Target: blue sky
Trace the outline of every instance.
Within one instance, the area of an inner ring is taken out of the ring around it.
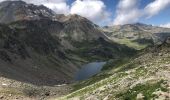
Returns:
[[[156,8],[160,6],[158,4],[162,5],[161,4],[160,2],[163,1],[161,2],[167,1],[167,4],[164,4],[165,6],[159,9],[162,9],[160,10],[155,14],[154,13],[151,17],[147,18],[146,16],[148,15],[139,17],[139,19],[138,20],[134,22],[132,21],[132,23],[138,22],[143,23],[155,25],[157,25],[157,26],[166,24],[170,23],[170,2],[169,2],[170,0],[99,0],[101,1],[105,4],[106,8],[106,12],[107,10],[110,14],[109,18],[112,19],[109,21],[113,21],[116,17],[117,15],[116,13],[118,6],[121,1],[128,1],[133,2],[137,1],[137,4],[135,5],[138,5],[137,8],[142,10],[147,6],[150,4],[155,2],[155,6]],[[67,3],[70,5],[76,1],[74,0],[67,0]],[[104,25],[111,24],[107,22],[104,23],[100,23],[98,24]],[[155,8],[153,6],[153,8],[151,10]],[[127,22],[130,23],[131,23],[131,22]],[[156,3],[157,1],[157,5]]]
[[[42,4],[49,8],[53,10],[58,14],[63,14],[67,15],[72,14],[77,14],[87,18],[97,24],[102,26],[109,25],[119,25],[137,23],[137,22],[154,25],[165,27],[170,27],[170,0],[22,0],[28,3],[32,3],[37,5],[41,5]],[[6,1],[4,0],[0,0],[1,1]]]
[[[168,6],[164,9],[161,11],[156,15],[148,19],[144,18],[141,18],[141,20],[139,20],[140,22],[148,24],[158,25],[158,26],[162,24],[165,24],[170,23],[170,5]],[[155,0],[140,0],[142,1],[140,5],[141,5],[141,8],[143,8],[148,4],[154,1]],[[165,0],[161,0],[163,1]]]
[[[158,25],[158,26],[162,24],[165,24],[170,22],[170,4],[169,7],[167,7],[161,11],[159,13],[155,15],[150,18],[143,18],[145,17],[140,18],[138,22],[149,24]],[[117,3],[121,0],[102,0],[104,1],[106,5],[108,10],[111,10],[112,14],[111,18],[112,17],[114,19],[116,15],[115,10],[116,12],[116,6],[119,4]],[[145,8],[148,4],[154,1],[155,0],[138,0],[139,2],[139,8],[141,9]],[[165,0],[161,0],[163,1]]]

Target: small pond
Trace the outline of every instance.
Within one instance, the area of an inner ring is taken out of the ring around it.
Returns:
[[[79,81],[87,79],[100,72],[104,64],[106,64],[106,62],[91,62],[93,63],[89,63],[85,65],[83,65],[81,69],[76,73],[75,78],[76,81]]]

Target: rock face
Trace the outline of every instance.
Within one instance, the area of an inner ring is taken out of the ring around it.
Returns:
[[[139,93],[140,94],[137,94],[136,100],[144,100],[144,98],[143,94]]]

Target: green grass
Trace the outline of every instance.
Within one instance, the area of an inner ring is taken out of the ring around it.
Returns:
[[[138,66],[137,64],[132,63],[128,63],[122,66],[120,66],[120,68],[115,72],[122,72],[127,71],[134,68]]]
[[[136,42],[133,42],[129,39],[123,38],[125,39],[118,39],[114,41],[121,44],[124,44],[129,47],[133,48],[137,50],[140,50],[145,48],[149,45],[145,44],[140,44]]]
[[[116,95],[117,98],[121,98],[123,100],[136,100],[137,94],[142,93],[144,96],[144,100],[152,100],[150,99],[154,97],[154,95],[152,93],[156,91],[156,89],[160,89],[165,92],[166,91],[168,91],[163,87],[160,85],[165,81],[162,80],[156,83],[150,84],[152,83],[140,84],[136,85],[136,86],[131,89],[130,89],[124,93],[120,93]]]
[[[73,91],[75,91],[87,86],[91,85],[104,79],[112,75],[108,74],[100,74],[102,75],[98,75],[94,76],[91,78],[87,80],[79,82],[80,83],[73,84]]]
[[[141,67],[136,69],[135,73],[135,77],[137,77],[138,79],[138,77],[146,75],[148,71],[147,72],[147,68],[146,70],[143,66]]]
[[[103,67],[102,70],[104,71],[105,70],[109,70],[115,68],[117,68],[125,64],[129,61],[130,58],[123,58],[121,59],[112,59],[107,62]]]

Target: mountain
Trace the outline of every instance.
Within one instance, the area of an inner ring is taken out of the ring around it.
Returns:
[[[100,37],[106,38],[101,31],[97,29],[98,26],[92,23],[92,22],[85,18],[78,15],[67,15],[69,16],[62,15],[58,15],[53,11],[42,5],[38,6],[36,6],[32,4],[26,4],[25,2],[21,1],[5,1],[0,4],[0,23],[9,23],[17,21],[26,20],[39,20],[43,19],[58,20],[58,21],[63,23],[64,25],[62,32],[60,32],[59,36],[63,38],[70,38],[77,41],[87,40],[97,39]]]
[[[170,53],[169,55],[170,49],[169,38],[167,38],[165,42],[160,45],[154,47],[150,47],[144,50],[137,56],[131,59],[125,60],[122,59],[117,61],[116,64],[113,62],[108,65],[104,66],[104,70],[100,74],[96,75],[89,79],[73,84],[73,91],[69,94],[60,98],[57,99],[60,100],[80,100],[78,99],[87,100],[92,100],[90,99],[97,100],[99,99],[104,100],[153,100],[168,100],[170,97],[169,93],[170,89]]]
[[[85,18],[78,15],[67,15],[69,16],[62,15],[58,15],[56,14],[51,10],[42,5],[40,6],[36,6],[32,4],[26,4],[25,2],[21,1],[5,1],[0,4],[0,22],[3,23],[9,23],[17,21],[26,20],[37,20],[44,19],[57,20],[63,23],[64,25],[62,32],[60,32],[59,36],[63,38],[70,38],[77,41],[87,40],[88,39],[90,40],[94,38],[96,39],[100,37],[106,38],[105,37],[100,30],[97,29],[98,26],[92,23],[92,22]],[[55,26],[54,27],[55,29]]]
[[[80,57],[85,59],[87,60],[94,61],[98,60],[99,61],[107,60],[111,58],[116,58],[128,56],[132,55],[136,52],[135,50],[123,45],[118,44],[111,41],[108,38],[100,28],[100,27],[92,23],[92,22],[85,18],[78,15],[67,15],[69,16],[64,16],[60,22],[62,22],[64,26],[63,30],[58,35],[65,47],[69,49],[73,53],[80,56]],[[69,48],[67,47],[71,47],[71,49]],[[66,46],[64,45],[67,44]]]
[[[33,20],[44,19],[48,18],[52,19],[56,14],[51,10],[42,5],[38,6],[36,6],[32,4],[26,4],[25,2],[18,0],[20,1],[7,1],[1,2],[0,7],[0,22],[3,23],[8,23],[20,20]]]
[[[0,4],[0,65],[0,94],[2,94],[0,98],[7,99],[26,98],[39,99],[48,97],[49,95],[53,95],[64,94],[59,90],[65,90],[64,93],[67,93],[69,86],[59,87],[57,86],[61,84],[66,84],[74,82],[74,76],[76,72],[80,69],[82,65],[89,62],[98,61],[105,61],[109,59],[119,59],[123,57],[127,58],[134,55],[137,51],[124,45],[123,45],[110,41],[101,29],[96,25],[87,19],[78,15],[67,15],[69,16],[55,14],[53,11],[43,6],[39,6],[31,4],[28,4],[22,1],[5,1]],[[10,94],[12,96],[7,96]]]
[[[88,42],[88,40],[92,40],[97,39],[101,37],[105,39],[108,39],[103,35],[102,30],[101,32],[98,28],[100,27],[96,25],[92,23],[92,22],[85,18],[78,15],[67,15],[69,16],[65,16],[63,23],[64,21],[64,28],[62,32],[60,34],[62,35],[59,37],[66,38],[70,38],[72,40],[77,41],[81,41],[79,42],[87,40]]]
[[[114,41],[122,44],[126,44],[127,46],[132,47],[139,50],[140,49],[142,49],[150,45],[157,44],[155,43],[159,41],[157,41],[159,37],[158,34],[161,33],[166,33],[163,35],[166,35],[170,33],[170,29],[169,28],[165,28],[149,25],[144,24],[140,23],[135,23],[137,24],[128,24],[124,25],[110,26],[104,27],[103,29],[108,37],[110,37],[110,39]]]

